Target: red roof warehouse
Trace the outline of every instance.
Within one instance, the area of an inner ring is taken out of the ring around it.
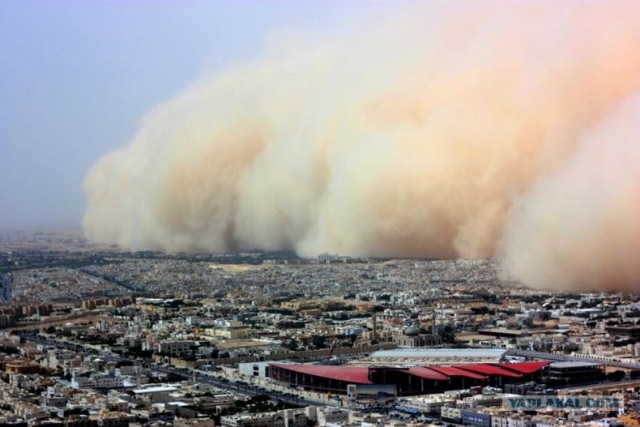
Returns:
[[[529,381],[538,377],[548,362],[524,362],[520,363],[486,363],[445,366],[382,367],[346,366],[333,366],[306,364],[270,363],[270,376],[276,380],[307,389],[335,393],[346,393],[347,384],[395,384],[399,395],[410,395],[432,393],[478,385],[502,385],[508,383]]]
[[[369,369],[365,367],[337,366],[314,365],[306,364],[293,364],[273,363],[269,365],[273,368],[279,368],[287,370],[293,374],[301,374],[324,379],[331,380],[342,381],[351,384],[374,384],[369,378]]]

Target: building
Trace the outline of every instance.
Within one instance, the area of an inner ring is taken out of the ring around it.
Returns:
[[[220,422],[223,427],[285,427],[285,420],[282,414],[275,412],[270,412],[268,413],[244,414],[239,414],[226,416],[222,416]]]
[[[323,263],[326,264],[336,262],[340,260],[340,255],[336,254],[323,253],[323,254],[318,255],[317,260],[319,263]]]
[[[106,389],[123,388],[124,386],[123,378],[119,376],[109,375],[96,375],[92,377],[93,383],[93,387],[99,389]]]
[[[12,290],[13,278],[10,273],[0,273],[0,303],[7,304],[12,304]]]
[[[442,408],[446,406],[449,407],[455,405],[456,399],[452,397],[445,396],[445,395],[436,394],[434,395],[405,399],[401,404],[403,408],[411,409],[421,413],[442,413]]]
[[[307,427],[309,419],[303,410],[289,409],[283,411],[285,424],[285,427]]]
[[[409,335],[405,334],[406,335],[397,335],[393,336],[393,342],[397,344],[400,347],[408,347],[412,348],[419,347],[425,347],[438,345],[442,344],[442,340],[441,336],[437,335],[429,334]]]
[[[169,340],[158,342],[158,353],[163,354],[174,356],[179,356],[183,355],[188,354],[196,349],[199,343],[192,341]]]
[[[640,338],[640,326],[634,325],[625,325],[623,326],[608,326],[605,328],[606,332],[616,337],[623,337],[636,338],[634,339]]]
[[[264,378],[269,377],[269,362],[254,362],[250,363],[238,363],[238,370],[240,374],[247,376],[261,377]]]
[[[540,376],[548,362],[522,362],[520,363],[485,363],[454,365],[434,365],[405,367],[359,366],[341,366],[285,363],[270,363],[270,377],[295,387],[327,393],[346,394],[349,384],[366,385],[394,385],[398,396],[404,396],[442,392],[447,390],[462,389],[478,385],[500,386],[514,382],[530,381]]]
[[[317,422],[319,426],[326,426],[327,424],[331,424],[344,423],[348,421],[349,417],[349,411],[328,407],[324,407],[317,410]]]
[[[74,416],[65,418],[63,422],[64,427],[98,427],[98,419],[92,419],[87,416]]]
[[[562,385],[563,384],[573,384],[598,381],[604,379],[605,376],[602,365],[595,363],[570,361],[568,362],[557,362],[551,363],[548,367],[548,376],[550,383]]]
[[[476,426],[481,427],[492,427],[492,419],[491,415],[480,411],[477,409],[470,409],[462,409],[461,414],[462,420],[464,425]]]
[[[174,427],[215,427],[215,424],[213,420],[209,418],[178,418],[174,420]]]
[[[150,402],[168,402],[172,400],[171,393],[176,391],[178,387],[170,385],[156,385],[133,390],[134,395],[139,398],[141,398]]]
[[[373,352],[369,357],[362,360],[370,364],[378,364],[386,366],[391,365],[405,364],[418,365],[443,364],[484,363],[496,363],[502,361],[508,351],[504,349],[488,348],[455,349],[453,348],[402,348],[404,349],[381,350]]]
[[[457,422],[461,421],[462,417],[462,408],[452,405],[450,406],[442,406],[440,414],[441,418]]]
[[[37,364],[28,360],[20,359],[16,359],[5,363],[5,371],[8,373],[31,374],[39,373],[41,367]]]
[[[104,427],[128,427],[130,422],[132,419],[131,415],[125,413],[115,412],[103,412],[91,417],[97,421],[99,426]]]

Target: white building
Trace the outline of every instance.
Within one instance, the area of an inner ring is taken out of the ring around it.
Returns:
[[[94,383],[94,388],[101,389],[109,389],[120,388],[124,387],[123,378],[119,376],[107,375],[97,375],[92,378]]]
[[[220,422],[223,427],[285,427],[285,423],[283,415],[275,412],[269,413],[245,414],[239,414],[227,416],[222,416]]]
[[[270,362],[252,362],[248,363],[238,363],[238,369],[239,373],[243,375],[253,377],[253,376],[258,377],[265,378],[269,376],[269,366]]]
[[[342,423],[348,421],[349,417],[349,412],[345,410],[338,409],[334,408],[325,407],[317,409],[317,421],[319,426],[326,426],[327,424]]]
[[[411,398],[407,398],[400,402],[401,406],[411,409],[414,409],[424,413],[441,413],[441,408],[446,405],[455,405],[456,400],[452,398],[448,398],[440,394],[430,396]]]
[[[443,406],[440,413],[441,417],[447,419],[456,420],[460,420],[462,417],[462,411],[460,407],[456,406]]]

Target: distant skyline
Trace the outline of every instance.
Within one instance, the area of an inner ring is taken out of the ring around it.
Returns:
[[[236,1],[200,2],[87,2],[5,1],[0,3],[0,168],[0,230],[71,227],[80,227],[85,205],[82,183],[88,169],[104,153],[128,144],[136,132],[143,117],[157,106],[201,79],[259,55],[270,35],[280,32],[313,29],[323,30],[339,28],[366,5],[346,2],[240,2]]]

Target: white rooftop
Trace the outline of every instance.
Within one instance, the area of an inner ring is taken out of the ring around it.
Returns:
[[[549,365],[550,367],[563,369],[564,368],[584,368],[600,366],[602,364],[590,362],[574,361],[566,361],[564,362],[554,362]]]
[[[134,393],[140,394],[153,393],[170,392],[174,391],[178,389],[177,387],[173,386],[161,385],[163,386],[157,386],[145,388],[142,388],[133,390]]]
[[[413,359],[444,358],[454,358],[463,359],[467,358],[482,359],[494,359],[498,360],[508,351],[504,349],[480,349],[436,348],[408,348],[404,349],[382,350],[374,352],[369,356],[372,358],[392,358],[396,359],[409,358]]]

